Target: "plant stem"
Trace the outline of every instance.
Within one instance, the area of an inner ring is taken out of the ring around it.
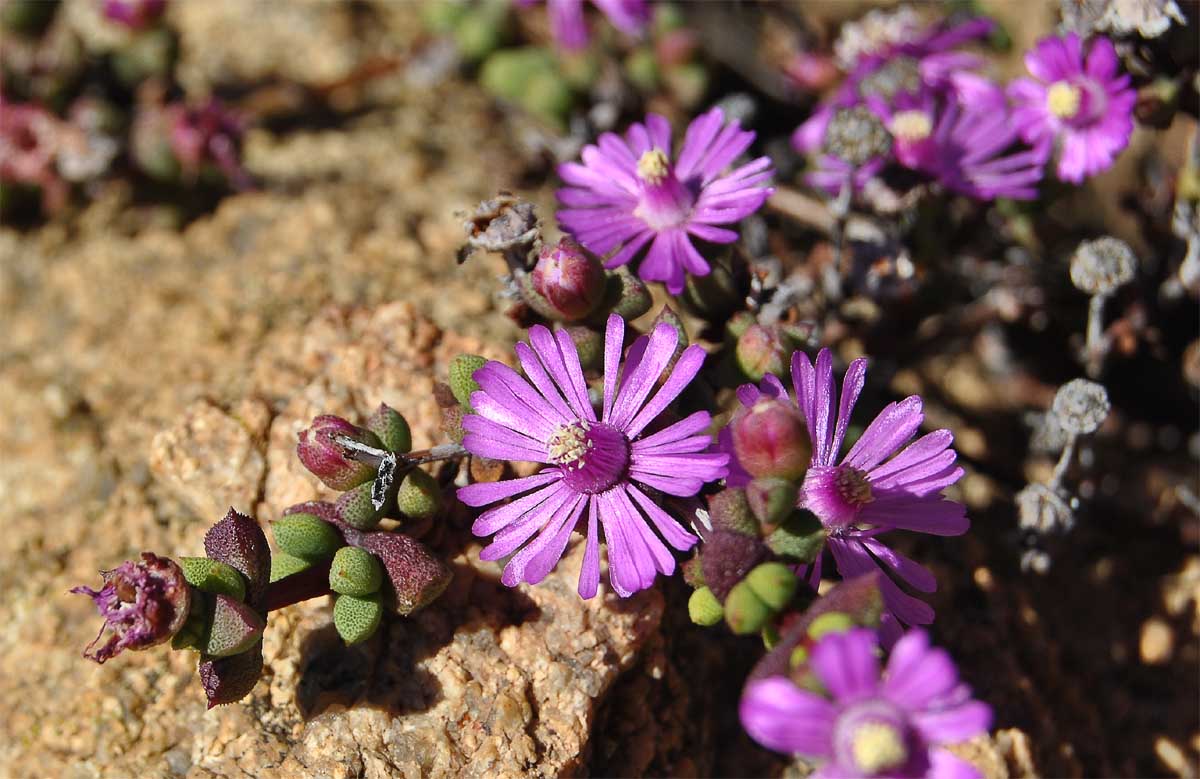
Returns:
[[[1069,436],[1047,486],[1057,492],[1073,457],[1077,439],[1077,435],[1072,433]]]
[[[268,584],[266,596],[266,611],[274,611],[310,599],[330,594],[329,581],[331,559],[316,563],[307,569]]]

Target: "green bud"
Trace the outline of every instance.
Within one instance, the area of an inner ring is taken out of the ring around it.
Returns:
[[[772,616],[772,611],[767,605],[754,591],[745,580],[733,587],[725,601],[725,619],[732,632],[739,635],[747,635],[759,632]]]
[[[798,581],[795,575],[788,566],[778,562],[770,562],[757,565],[747,576],[745,582],[756,595],[773,610],[779,611],[786,607],[796,592]]]
[[[853,629],[856,624],[850,616],[841,612],[827,612],[816,617],[808,627],[807,633],[814,640],[818,640],[824,636],[834,633],[844,632]]]
[[[339,517],[348,524],[360,530],[371,530],[377,526],[384,512],[376,508],[373,502],[374,482],[367,482],[343,493],[338,498],[335,503]]]
[[[467,13],[470,7],[464,2],[458,2],[448,1],[446,2],[427,3],[421,5],[421,18],[426,27],[433,32],[443,34],[451,32],[460,21]]]
[[[342,594],[338,595],[333,609],[333,619],[336,630],[347,645],[357,644],[371,637],[377,629],[381,621],[383,611],[378,592],[364,597]]]
[[[700,554],[698,553],[680,565],[680,569],[685,582],[695,589],[705,586],[705,581]]]
[[[783,374],[790,353],[783,343],[777,328],[754,324],[745,330],[738,339],[736,349],[736,358],[739,367],[745,375],[753,381],[760,381],[768,372],[779,376]]]
[[[646,285],[629,270],[627,266],[621,266],[609,273],[610,280],[609,284],[613,291],[614,302],[609,310],[614,313],[629,321],[641,316],[649,310],[652,304],[652,298]]]
[[[240,601],[245,600],[245,580],[241,573],[228,564],[205,557],[185,557],[177,559],[188,583],[201,591],[215,595],[225,595]]]
[[[453,38],[460,52],[467,61],[479,61],[500,47],[503,43],[506,31],[503,18],[497,18],[497,14],[487,5],[469,6],[470,10],[456,21],[453,27]],[[446,3],[430,3],[436,5]]]
[[[752,513],[744,489],[728,488],[709,497],[709,514],[713,527],[757,538],[760,530],[758,521]]]
[[[265,621],[259,613],[245,604],[224,595],[218,595],[211,599],[211,612],[208,630],[204,638],[201,652],[210,657],[226,657],[244,652],[260,639],[265,627]]]
[[[379,407],[367,420],[364,427],[376,435],[386,450],[391,452],[406,453],[412,449],[412,442],[410,426],[404,417],[394,409],[387,405],[381,403]]]
[[[399,488],[396,498],[396,505],[400,512],[410,519],[427,519],[435,516],[441,505],[441,490],[436,480],[426,472],[418,468],[413,468],[405,477]]]
[[[754,315],[746,311],[742,311],[733,315],[728,321],[726,325],[727,332],[736,339],[740,337],[751,326],[756,323],[756,319]]]
[[[724,615],[724,609],[711,590],[707,587],[701,587],[693,592],[688,601],[688,610],[691,620],[696,624],[703,626],[713,626],[720,622]]]
[[[383,571],[380,562],[368,552],[357,547],[347,546],[338,550],[334,557],[330,568],[329,579],[330,588],[338,593],[361,597],[377,591],[381,587]]]
[[[746,486],[747,501],[752,512],[764,525],[774,525],[784,520],[794,509],[797,499],[798,489],[796,484],[785,479],[768,477],[755,479]]]
[[[809,654],[807,648],[803,645],[797,645],[792,651],[789,657],[789,668],[795,669],[802,665],[807,663],[809,659]]]
[[[177,58],[178,44],[176,37],[168,28],[160,27],[136,34],[121,47],[113,51],[111,61],[113,71],[119,80],[126,86],[134,86],[151,77],[164,76],[170,73]]]
[[[569,113],[574,102],[574,93],[569,83],[557,69],[537,71],[529,81],[526,89],[519,101],[521,106],[535,116],[556,127],[564,127],[566,117]]]
[[[777,555],[801,562],[810,563],[814,561],[824,548],[828,532],[816,517],[809,512],[796,511],[778,528],[765,539],[767,547]]]
[[[274,583],[295,574],[303,571],[310,567],[311,562],[282,552],[278,552],[271,557],[270,583]]]
[[[304,513],[294,513],[286,516],[272,523],[272,531],[278,548],[288,554],[305,559],[311,562],[329,557],[343,545],[342,540],[332,525],[313,515]]]
[[[624,65],[626,74],[631,82],[640,92],[649,93],[657,89],[659,78],[658,66],[654,52],[649,47],[643,47],[634,50],[626,59]]]
[[[698,105],[708,90],[709,82],[708,72],[703,64],[695,63],[685,63],[669,69],[665,74],[665,80],[670,90],[675,97],[679,104],[688,108]]]
[[[473,392],[479,391],[480,387],[473,377],[474,372],[484,366],[487,362],[486,358],[471,354],[460,354],[451,361],[449,368],[449,384],[456,400],[465,408],[470,409],[470,397]]]

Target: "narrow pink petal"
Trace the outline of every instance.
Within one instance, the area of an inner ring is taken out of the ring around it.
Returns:
[[[863,507],[858,518],[861,523],[870,524],[942,536],[954,536],[964,534],[970,526],[965,507],[961,504],[934,496],[916,496],[904,492],[888,493],[876,492],[872,502]]]
[[[843,460],[847,464],[864,471],[869,471],[892,454],[916,432],[924,418],[921,397],[913,395],[897,403],[893,402],[883,409],[870,424]]]
[[[517,554],[510,563],[523,566],[521,578],[529,584],[536,584],[542,581],[557,564],[562,557],[569,539],[583,510],[588,502],[588,495],[576,495],[573,501],[560,511],[561,521],[556,516],[553,536],[549,535],[552,525],[542,532],[548,534],[548,539],[544,546],[538,547],[536,542]],[[522,556],[528,554],[527,562]]]
[[[836,426],[833,439],[828,455],[831,460],[835,460],[841,449],[849,423],[853,409],[865,383],[867,360],[863,358],[858,358],[851,362],[844,377]]]
[[[565,388],[574,402],[572,406],[577,408],[583,412],[581,418],[590,421],[596,421],[597,417],[590,401],[577,348],[569,333],[563,330],[558,330],[555,335],[566,370],[567,384]]]
[[[559,499],[567,488],[558,481],[507,504],[486,511],[476,518],[472,526],[472,533],[478,537],[484,537],[500,531],[533,513],[539,506]]]
[[[637,481],[668,494],[680,497],[690,497],[697,494],[703,487],[706,480],[693,477],[668,477],[631,468],[629,474],[631,479]]]
[[[662,541],[647,524],[644,518],[631,501],[626,487],[613,490],[615,499],[620,503],[625,510],[625,516],[630,532],[636,534],[641,540],[643,546],[649,554],[655,570],[668,577],[675,571],[675,559]],[[645,586],[650,586],[656,577],[650,573],[649,580],[645,582]]]
[[[632,450],[639,452],[647,453],[658,450],[659,447],[690,439],[695,434],[708,428],[711,423],[711,417],[707,411],[698,411],[691,414],[687,417],[653,434],[637,440],[632,443]]]
[[[706,152],[719,131],[724,120],[723,112],[718,108],[714,108],[693,120],[686,132],[676,165],[676,175],[682,180],[690,179],[695,172],[695,167]]]
[[[958,685],[957,669],[947,652],[930,646],[926,630],[914,629],[905,634],[893,647],[888,663],[882,693],[899,706],[912,711],[924,709],[932,702],[952,692]]]
[[[813,404],[814,418],[810,420],[811,434],[815,448],[814,453],[820,462],[837,460],[837,452],[831,449],[836,401],[836,391],[833,378],[832,361],[832,351],[824,347],[818,354],[816,365]]]
[[[929,593],[935,591],[937,586],[936,579],[930,571],[909,558],[893,550],[874,538],[867,538],[862,540],[863,545],[873,554],[875,558],[889,567],[904,582],[918,591]]]
[[[575,382],[584,383],[581,370],[577,376],[568,365],[560,349],[560,344],[547,328],[537,325],[529,330],[530,342],[555,385],[562,393],[575,419],[595,419],[594,414],[586,400],[586,391],[580,399]]]
[[[598,590],[600,569],[599,552],[599,537],[597,511],[597,500],[593,497],[588,499],[588,512],[587,539],[577,587],[578,594],[585,600],[594,597]]]
[[[705,351],[698,345],[691,345],[684,349],[667,379],[660,388],[626,427],[625,432],[631,438],[635,437],[661,414],[687,387],[698,373],[706,357]]]
[[[811,668],[823,684],[841,704],[847,704],[875,694],[879,685],[879,663],[876,653],[877,641],[872,630],[857,628],[846,632],[830,634],[822,638],[812,650]]]
[[[645,513],[665,540],[675,548],[681,551],[685,551],[693,547],[698,540],[696,536],[686,530],[678,521],[650,499],[635,486],[631,484],[625,488],[629,494]]]
[[[949,430],[941,429],[925,435],[913,442],[893,458],[871,470],[868,475],[872,483],[883,487],[890,486],[888,479],[911,467],[919,464],[942,453],[953,443],[953,435]]]
[[[615,399],[617,382],[625,325],[624,321],[618,314],[611,314],[607,320],[605,337],[603,402],[601,419],[606,422],[611,422],[613,404]]]
[[[972,701],[963,705],[944,710],[921,712],[912,715],[912,719],[917,729],[925,739],[932,743],[943,744],[957,743],[986,732],[990,726],[992,715],[990,707],[980,701]]]
[[[463,428],[469,431],[473,427],[483,432],[470,432],[464,437],[462,445],[473,454],[494,459],[537,462],[548,463],[545,447],[538,448],[527,443],[528,439],[498,426],[483,418],[471,415],[463,420]]]
[[[474,378],[480,385],[483,391],[491,395],[498,401],[511,408],[523,405],[529,410],[553,424],[562,424],[572,418],[566,405],[560,401],[557,405],[552,405],[546,401],[545,396],[540,396],[530,381],[508,366],[498,362],[490,361],[474,373]],[[517,343],[516,352],[520,359],[523,351],[529,348],[526,344]]]
[[[944,749],[935,749],[930,751],[930,767],[926,775],[926,779],[982,779],[983,775],[974,765],[956,756]]]
[[[787,678],[781,676],[752,681],[745,687],[739,707],[739,714],[743,727],[754,740],[771,750],[788,754],[799,754],[812,758],[826,758],[832,755],[832,729],[836,714],[834,707],[828,700],[806,690],[802,690]]]
[[[561,473],[554,468],[529,476],[497,482],[478,482],[459,488],[456,493],[458,500],[471,507],[479,507],[502,500],[550,483],[561,478]]]
[[[618,391],[609,423],[621,430],[625,430],[643,405],[658,379],[669,362],[678,343],[678,332],[667,323],[659,323],[652,332],[644,355],[634,371],[622,384]]]
[[[480,559],[489,561],[500,559],[511,554],[548,525],[564,505],[573,498],[575,492],[564,488],[555,489],[560,485],[555,485],[544,490],[546,497],[544,501],[526,512],[495,534],[490,544],[480,552]],[[507,586],[513,586],[520,581],[519,577],[511,582],[501,577]]]

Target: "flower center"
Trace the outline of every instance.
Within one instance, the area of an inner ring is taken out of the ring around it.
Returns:
[[[902,92],[916,93],[921,87],[920,64],[912,57],[902,56],[892,59],[880,68],[863,78],[859,85],[859,93],[864,96],[877,96],[890,99]]]
[[[660,185],[670,172],[669,160],[662,150],[655,148],[643,153],[637,163],[637,175],[643,181],[653,186]]]
[[[835,478],[836,488],[840,496],[844,501],[857,507],[868,504],[874,500],[870,484],[864,471],[848,466],[841,466]]]
[[[1083,95],[1079,87],[1064,81],[1059,81],[1050,86],[1047,92],[1046,102],[1048,110],[1056,117],[1060,119],[1071,119],[1077,116],[1081,108]]]
[[[548,458],[561,469],[564,482],[573,489],[584,494],[593,494],[605,491],[616,484],[624,477],[630,461],[630,445],[625,435],[615,427],[601,422],[588,422],[580,420],[563,425],[552,434],[547,443]]]
[[[914,109],[901,111],[895,113],[889,125],[889,129],[893,136],[905,142],[913,143],[925,140],[932,134],[932,120],[926,112]]]
[[[655,230],[678,226],[686,221],[690,214],[695,198],[693,194],[675,175],[668,157],[662,150],[655,148],[643,153],[637,163],[636,172],[641,184],[641,197],[633,214]]]
[[[854,762],[864,771],[870,774],[874,774],[903,765],[908,759],[907,748],[898,730],[890,725],[880,722],[867,722],[856,729],[852,737],[851,746]]]
[[[855,775],[866,777],[884,775],[892,776],[911,759],[914,736],[902,713],[896,706],[883,699],[869,699],[851,705],[838,715],[834,725],[834,747],[838,761],[844,765],[857,769]]]
[[[887,154],[891,147],[891,137],[881,121],[872,111],[861,105],[847,109],[841,109],[834,116],[827,127],[823,145],[824,151],[854,166],[859,166],[878,156]]]

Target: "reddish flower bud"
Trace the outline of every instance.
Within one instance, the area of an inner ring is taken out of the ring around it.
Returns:
[[[537,263],[531,275],[534,289],[549,302],[556,314],[564,320],[573,321],[581,319],[594,310],[604,295],[606,284],[606,277],[600,262],[571,239],[564,238],[556,245],[546,245],[541,249]]]
[[[297,448],[297,455],[306,468],[332,489],[345,491],[374,479],[378,468],[374,465],[354,459],[346,448],[336,440],[339,435],[374,448],[381,448],[381,443],[376,435],[334,415],[323,415],[315,418],[310,428],[300,433]]]
[[[116,568],[102,573],[104,585],[99,591],[83,586],[73,588],[70,592],[90,596],[104,620],[101,631],[84,652],[84,656],[102,664],[125,649],[141,650],[166,642],[184,626],[189,615],[191,604],[191,590],[180,567],[172,560],[143,552],[140,561],[126,561]],[[111,631],[107,641],[97,649],[93,649],[107,629]]]
[[[811,460],[811,448],[804,421],[797,408],[789,402],[764,397],[753,406],[738,413],[731,424],[732,440],[738,461],[742,468],[754,477],[773,477],[783,479],[795,479],[803,475]]]
[[[759,381],[768,373],[779,375],[783,374],[790,351],[785,345],[777,328],[754,324],[748,327],[738,338],[736,348],[737,363],[745,375],[754,381]]]

